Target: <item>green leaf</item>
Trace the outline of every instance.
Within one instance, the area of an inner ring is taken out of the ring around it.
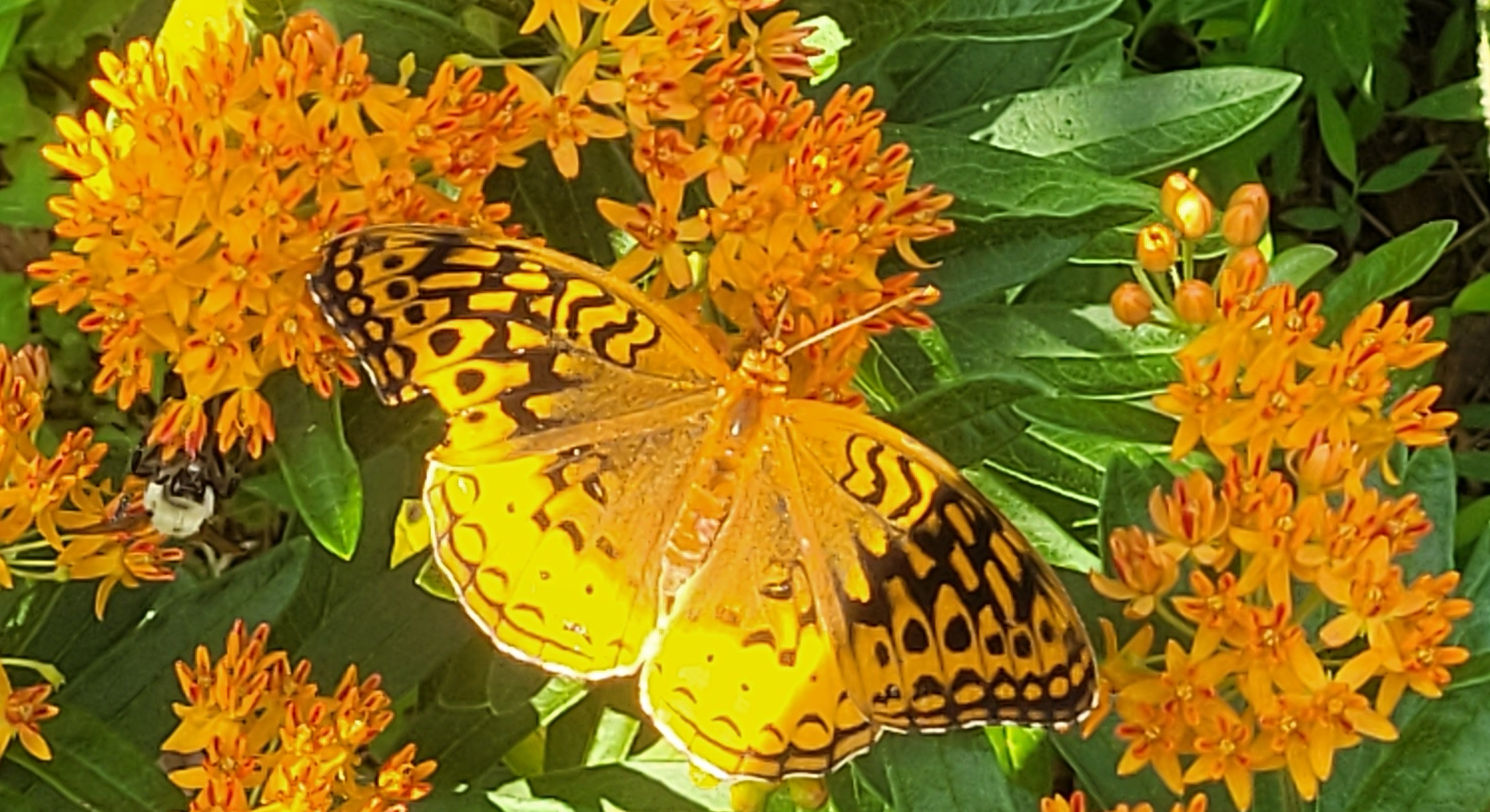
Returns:
[[[919,31],[950,38],[1001,41],[1051,38],[1083,29],[1108,16],[1122,0],[950,0]]]
[[[1484,450],[1472,449],[1458,452],[1453,455],[1458,475],[1484,482],[1490,482],[1490,451]]]
[[[1397,115],[1444,121],[1485,121],[1478,80],[1472,78],[1446,86],[1418,99],[1398,111]]]
[[[845,65],[865,58],[886,44],[895,40],[919,26],[946,4],[947,0],[802,0],[793,4],[793,8],[800,11],[803,19],[824,15],[833,17],[845,35],[854,43],[840,54],[840,62]]]
[[[1148,499],[1155,488],[1168,486],[1172,478],[1159,466],[1150,462],[1142,465],[1129,457],[1117,457],[1108,465],[1103,477],[1099,515],[1099,538],[1104,542],[1116,528],[1136,525],[1150,528],[1151,520],[1148,510]]]
[[[587,812],[607,809],[648,810],[654,809],[681,812],[729,809],[728,790],[723,784],[709,789],[700,788],[689,778],[689,766],[675,751],[662,743],[632,758],[619,762],[557,770],[511,782],[486,796],[490,803],[503,812]]]
[[[1490,312],[1490,275],[1485,275],[1473,281],[1461,289],[1453,301],[1452,310],[1456,312]]]
[[[283,373],[270,377],[263,389],[272,407],[278,434],[275,453],[299,513],[322,546],[344,560],[350,559],[356,548],[361,526],[363,506],[362,482],[356,462],[344,438],[338,396],[328,400],[318,397],[295,376]]]
[[[30,319],[29,288],[27,278],[23,273],[0,270],[0,344],[12,350],[18,349],[26,341],[30,334]]]
[[[108,649],[90,659],[87,667],[72,675],[56,698],[61,707],[88,709],[140,749],[154,751],[176,722],[169,703],[183,699],[171,665],[178,659],[189,659],[196,645],[203,644],[220,654],[224,637],[234,621],[241,618],[249,627],[281,617],[303,576],[311,546],[304,540],[280,545],[266,553],[234,567],[220,578],[198,582],[183,575],[159,591],[148,614],[123,633],[107,637]],[[89,627],[81,635],[99,634]],[[82,585],[86,594],[92,585]]]
[[[1087,572],[1100,566],[1100,559],[1072,536],[1064,527],[1010,486],[1002,476],[985,467],[966,468],[963,473],[1026,537],[1039,552],[1042,558],[1053,566],[1081,572]]]
[[[1005,218],[1074,217],[1105,208],[1121,209],[1130,219],[1158,209],[1158,194],[1153,187],[1080,167],[1034,157],[976,142],[959,133],[921,126],[887,126],[886,138],[907,142],[916,158],[916,183],[933,183],[942,191],[954,194],[954,204],[947,214],[955,219],[982,222]]]
[[[1340,213],[1333,209],[1314,206],[1303,206],[1289,209],[1280,213],[1279,218],[1286,224],[1305,231],[1321,231],[1339,228],[1343,222]]]
[[[18,798],[39,808],[53,810],[94,810],[154,812],[163,809],[174,809],[184,806],[183,793],[170,782],[157,764],[158,753],[153,749],[141,749],[122,737],[117,729],[86,710],[63,702],[58,717],[44,723],[41,731],[53,750],[53,760],[37,761],[12,741],[5,762],[0,762],[0,785],[14,790]],[[6,802],[4,809],[14,808]]]
[[[546,149],[540,144],[524,153],[528,163],[515,172],[516,194],[513,218],[531,225],[532,232],[545,238],[551,246],[599,265],[606,265],[613,261],[614,253],[610,237],[613,227],[599,215],[594,202],[601,197],[630,201],[649,199],[647,191],[631,164],[626,144],[615,140],[591,140],[580,152],[580,176],[574,179],[565,179],[559,173]]]
[[[1273,260],[1269,267],[1268,284],[1289,283],[1300,289],[1318,273],[1328,267],[1338,255],[1334,249],[1325,245],[1311,243],[1296,246],[1280,253]]]
[[[1399,190],[1419,180],[1438,160],[1445,148],[1443,145],[1432,145],[1411,152],[1391,164],[1373,172],[1361,186],[1361,193],[1383,194]]]
[[[891,806],[898,810],[944,810],[951,812],[994,809],[1032,812],[1038,807],[1035,798],[1009,782],[982,731],[956,731],[938,735],[909,734],[882,738],[873,752],[883,763],[891,794]]]
[[[12,7],[4,7],[0,12],[0,66],[5,65],[19,32],[24,10]],[[20,96],[16,98],[14,86],[9,86],[0,91],[0,96],[7,104],[3,109],[11,110],[22,109],[16,103],[25,103],[26,97],[24,85],[20,85]],[[18,71],[7,71],[6,75],[13,75],[15,84],[20,84]],[[14,138],[0,139],[0,143],[7,143]],[[6,122],[5,126],[13,126],[14,122]]]
[[[1062,397],[1035,396],[1020,399],[1013,404],[1015,412],[1031,422],[1078,432],[1100,435],[1122,441],[1167,445],[1174,435],[1176,423],[1172,418],[1132,403],[1106,400],[1091,400]]]
[[[22,140],[47,136],[51,131],[51,121],[47,115],[32,104],[19,70],[12,69],[0,72],[0,110],[7,110],[7,115],[0,119],[0,144],[10,144]],[[4,17],[0,15],[0,46],[4,41]],[[0,48],[0,64],[3,64],[3,48]]]
[[[320,12],[343,37],[362,32],[365,39],[364,51],[369,54],[369,70],[383,82],[394,82],[398,77],[398,60],[406,53],[414,53],[418,65],[414,83],[416,87],[429,82],[442,59],[456,53],[467,53],[477,56],[493,56],[507,43],[503,40],[491,39],[469,29],[458,20],[425,7],[429,4],[404,0],[310,0],[304,7]],[[515,27],[502,33],[516,37]]]
[[[1419,541],[1417,548],[1399,559],[1408,581],[1423,573],[1436,574],[1452,569],[1454,561],[1453,525],[1457,507],[1457,482],[1454,455],[1447,445],[1419,449],[1412,454],[1402,475],[1402,490],[1418,494],[1424,510],[1432,524],[1432,531]]]
[[[1328,340],[1339,335],[1351,318],[1371,303],[1397,293],[1420,279],[1436,261],[1451,240],[1457,228],[1457,222],[1450,220],[1438,220],[1423,225],[1390,241],[1359,260],[1325,288],[1322,314],[1326,321],[1323,339]]]
[[[88,37],[111,34],[114,28],[141,0],[41,0],[42,13],[26,29],[17,44],[20,49],[27,52],[38,62],[53,68],[68,68],[85,55]]]
[[[12,178],[0,191],[0,224],[18,227],[50,228],[56,220],[45,206],[48,197],[65,193],[68,183],[53,178],[54,169],[41,157],[39,143],[29,140],[7,145],[0,153],[6,170]]]
[[[1013,151],[1085,165],[1112,174],[1135,175],[1171,167],[1223,146],[1264,121],[1285,103],[1299,85],[1300,76],[1281,71],[1248,67],[1205,68],[1131,78],[1111,83],[1050,88],[1020,94],[991,121],[972,113],[943,126],[967,132],[976,140]]]
[[[1331,90],[1322,87],[1316,94],[1316,109],[1320,134],[1327,156],[1338,171],[1353,184],[1357,179],[1357,163],[1356,146],[1348,118]]]
[[[1490,762],[1483,757],[1481,745],[1490,738],[1490,682],[1449,692],[1442,698],[1428,703],[1400,732],[1399,739],[1386,748],[1376,767],[1359,783],[1345,808],[1348,812],[1483,812],[1485,799],[1469,788],[1490,785]]]
[[[1454,540],[1456,552],[1473,543],[1490,524],[1490,496],[1482,496],[1459,510],[1454,520]]]

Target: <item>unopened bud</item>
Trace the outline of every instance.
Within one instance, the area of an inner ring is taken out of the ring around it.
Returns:
[[[1115,317],[1122,323],[1131,327],[1135,327],[1149,320],[1153,307],[1153,301],[1147,292],[1135,282],[1127,282],[1117,286],[1112,295],[1110,301]]]
[[[1233,192],[1228,201],[1228,209],[1244,202],[1254,206],[1260,220],[1266,222],[1269,215],[1269,198],[1267,190],[1261,183],[1254,182],[1241,185]]]
[[[1210,229],[1214,214],[1213,204],[1200,188],[1184,174],[1176,172],[1167,176],[1160,191],[1160,210],[1174,225],[1184,239],[1195,241],[1204,236]]]
[[[815,810],[822,808],[828,802],[829,794],[825,779],[818,777],[787,778],[786,783],[789,796],[793,803],[800,809]]]
[[[735,812],[758,812],[764,808],[767,799],[775,785],[761,781],[753,780],[740,780],[730,784],[729,791],[731,809]]]
[[[1175,311],[1182,320],[1194,324],[1204,324],[1210,322],[1217,310],[1215,294],[1210,284],[1202,280],[1192,279],[1180,284],[1175,293],[1174,302]]]
[[[1177,240],[1172,229],[1161,223],[1153,223],[1141,229],[1137,235],[1135,252],[1138,263],[1144,270],[1154,273],[1162,273],[1172,268],[1178,253]]]
[[[1222,235],[1230,245],[1238,247],[1255,245],[1261,238],[1266,226],[1268,210],[1267,194],[1262,184],[1250,183],[1238,188],[1231,197],[1222,219]]]

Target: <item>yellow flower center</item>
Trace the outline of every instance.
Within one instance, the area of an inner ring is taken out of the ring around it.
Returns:
[[[1236,744],[1233,740],[1223,738],[1218,744],[1218,750],[1225,756],[1230,756],[1236,751]]]
[[[236,263],[230,267],[230,278],[235,281],[240,282],[247,278],[249,273],[247,267],[240,263]]]

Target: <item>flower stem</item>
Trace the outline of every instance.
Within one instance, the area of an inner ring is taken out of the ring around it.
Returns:
[[[54,686],[59,687],[65,683],[65,676],[52,664],[33,659],[16,657],[0,657],[0,665],[11,667],[26,668],[36,672]]]

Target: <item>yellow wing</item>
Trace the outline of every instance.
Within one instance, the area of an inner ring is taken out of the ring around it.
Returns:
[[[742,471],[742,495],[716,539],[708,561],[683,591],[643,672],[643,704],[667,736],[715,774],[771,779],[824,773],[870,745],[882,730],[935,730],[991,723],[1062,724],[1077,720],[1093,706],[1096,676],[1090,644],[1064,589],[1019,533],[943,459],[884,423],[835,405],[803,400],[778,401],[775,434]]]
[[[657,619],[659,549],[679,509],[726,365],[689,324],[590,266],[556,252],[451,228],[400,225],[367,229],[338,238],[328,247],[326,266],[310,280],[313,293],[330,319],[360,354],[385,402],[399,403],[428,391],[450,416],[445,441],[430,453],[424,494],[438,563],[451,579],[466,610],[504,652],[562,673],[596,678],[632,670]]]

